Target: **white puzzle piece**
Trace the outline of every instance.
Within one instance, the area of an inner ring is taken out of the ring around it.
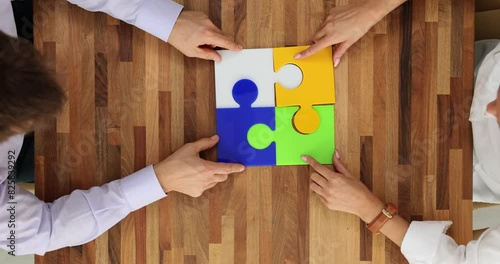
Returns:
[[[278,71],[277,76],[277,81],[274,82],[276,83],[280,83],[284,88],[289,89],[294,89],[300,86],[301,82],[302,84],[303,75],[301,70],[297,65],[293,64],[286,64]]]
[[[232,96],[232,90],[235,83],[242,79],[248,79],[252,81],[257,85],[259,92],[257,100],[252,105],[252,107],[275,107],[275,88],[274,84],[278,82],[285,87],[289,89],[293,89],[298,87],[302,81],[302,72],[296,65],[288,64],[281,68],[278,73],[274,73],[273,49],[246,49],[239,52],[227,51],[229,50],[218,51],[222,58],[222,62],[215,63],[216,101],[216,108],[240,108]]]

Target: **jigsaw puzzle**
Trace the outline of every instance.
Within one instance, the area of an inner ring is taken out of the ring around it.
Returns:
[[[267,49],[247,49],[239,52],[225,51],[218,51],[222,57],[222,62],[215,64],[217,133],[220,137],[218,148],[218,160],[222,162],[237,162],[249,166],[282,165],[294,165],[305,164],[300,155],[310,155],[323,164],[331,164],[331,158],[334,152],[334,108],[335,98],[333,65],[331,48],[325,49],[308,58],[297,60],[292,56],[307,48],[307,46]]]

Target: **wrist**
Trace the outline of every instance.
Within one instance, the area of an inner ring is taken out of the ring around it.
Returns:
[[[366,3],[368,9],[371,14],[371,18],[372,16],[376,22],[375,23],[379,21],[393,10],[397,8],[399,6],[407,0],[368,0]]]
[[[491,102],[487,105],[486,112],[492,115],[496,116],[497,112],[496,109],[497,111],[497,105],[496,107],[497,100]]]
[[[384,203],[379,199],[377,197],[373,197],[373,199],[371,199],[367,202],[365,207],[361,208],[361,209],[358,215],[362,221],[363,220],[365,223],[369,223],[374,219],[375,219],[384,207]]]
[[[159,182],[161,187],[165,193],[169,193],[169,192],[173,191],[173,189],[170,185],[169,183],[170,181],[164,177],[161,173],[159,168],[157,167],[161,164],[154,164],[153,167],[153,169]]]

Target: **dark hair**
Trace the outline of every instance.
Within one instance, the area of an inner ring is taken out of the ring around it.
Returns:
[[[13,126],[21,128],[27,132],[35,128],[39,128],[44,126],[58,114],[66,100],[66,96],[57,82],[54,75],[39,52],[38,53],[29,42],[16,38],[11,37],[0,31],[0,143],[16,133],[12,131]]]

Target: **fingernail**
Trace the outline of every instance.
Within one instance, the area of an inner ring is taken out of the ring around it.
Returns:
[[[301,159],[306,162],[307,162],[307,157],[305,156],[301,156]]]
[[[243,46],[240,44],[237,46],[241,49],[243,49]]]
[[[337,159],[341,160],[340,159],[340,154],[337,150],[335,153],[336,160]]]
[[[240,166],[239,171],[240,172],[244,171],[245,170],[245,166],[241,165],[243,166]]]
[[[334,67],[337,67],[338,66],[340,62],[340,58],[335,58],[334,61]]]
[[[296,54],[294,57],[294,59],[298,59],[302,57],[303,56],[299,53],[300,54]]]
[[[209,138],[212,140],[217,140],[218,139],[218,135],[213,135],[213,136]]]

